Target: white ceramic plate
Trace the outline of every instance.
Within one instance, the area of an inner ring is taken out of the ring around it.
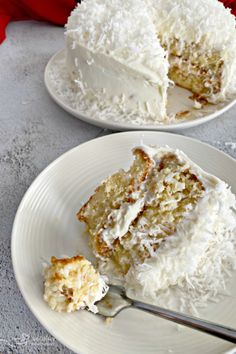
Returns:
[[[91,117],[92,113],[80,110],[80,108],[75,108],[75,102],[73,97],[75,97],[76,93],[71,85],[71,81],[67,77],[65,66],[65,50],[62,50],[54,55],[49,61],[46,67],[45,72],[44,79],[47,90],[54,101],[65,110],[74,116],[88,123],[108,129],[121,131],[126,130],[143,130],[176,131],[193,127],[209,121],[221,115],[236,103],[236,96],[223,103],[220,103],[216,105],[208,105],[199,110],[193,109],[193,101],[189,97],[192,92],[176,86],[169,91],[167,110],[169,114],[174,114],[180,112],[189,112],[185,121],[179,121],[178,123],[164,124],[134,124],[122,121],[117,117],[118,120],[114,121],[106,113],[106,119],[104,119],[104,113],[97,111]]]
[[[189,138],[168,133],[143,131],[113,134],[90,141],[75,148],[60,157],[42,172],[27,191],[19,207],[14,223],[12,235],[12,259],[17,282],[26,302],[36,317],[47,330],[60,341],[75,352],[82,354],[131,354],[170,353],[189,354],[210,353],[215,354],[224,352],[232,348],[231,344],[207,335],[185,328],[178,329],[176,325],[167,321],[139,311],[130,309],[123,312],[115,319],[111,325],[106,325],[100,317],[84,311],[70,314],[60,314],[52,311],[43,300],[42,258],[50,259],[51,255],[59,256],[80,253],[92,259],[87,240],[83,232],[84,226],[76,220],[75,215],[81,205],[90,195],[103,178],[123,167],[128,167],[132,159],[131,149],[142,141],[146,144],[166,145],[183,150],[197,163],[209,172],[218,176],[230,184],[236,193],[236,161],[210,146]],[[229,326],[236,327],[236,284],[235,279],[231,279],[232,296],[224,299],[221,303],[209,305],[205,311],[199,314],[203,317]]]

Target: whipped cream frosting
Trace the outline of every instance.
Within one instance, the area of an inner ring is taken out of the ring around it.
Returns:
[[[137,216],[142,209],[144,204],[144,198],[140,199],[138,199],[135,203],[131,204],[129,203],[125,203],[121,205],[120,209],[114,210],[112,210],[112,211],[108,217],[108,221],[111,217],[113,219],[114,225],[112,228],[106,228],[101,234],[101,235],[104,240],[108,245],[108,246],[112,246],[113,241],[117,238],[121,238],[128,232],[129,228],[129,227],[132,222]]]

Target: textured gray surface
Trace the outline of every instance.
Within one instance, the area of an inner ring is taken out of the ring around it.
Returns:
[[[12,268],[10,250],[11,230],[15,213],[23,195],[36,176],[53,160],[67,150],[81,143],[109,132],[82,122],[72,117],[56,105],[49,97],[44,86],[43,77],[45,65],[53,54],[64,46],[63,29],[45,24],[33,22],[19,22],[9,25],[7,32],[8,38],[0,47],[0,198],[1,202],[0,217],[0,353],[33,353],[51,354],[58,353],[71,353],[46,332],[33,316],[27,307],[19,291],[15,281]],[[236,143],[236,106],[220,118],[199,127],[181,132],[184,134],[204,141],[222,150],[236,158],[236,147],[231,143]]]

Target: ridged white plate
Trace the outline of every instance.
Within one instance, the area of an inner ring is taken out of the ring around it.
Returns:
[[[187,328],[179,329],[176,325],[167,321],[136,310],[125,310],[110,325],[106,325],[100,317],[84,311],[70,314],[60,314],[52,311],[43,300],[42,258],[48,259],[52,256],[83,254],[92,259],[83,225],[77,221],[75,215],[81,205],[90,195],[103,178],[123,167],[128,167],[132,159],[131,149],[142,141],[146,144],[166,145],[183,150],[197,163],[207,171],[216,175],[230,184],[236,193],[236,161],[210,146],[189,138],[168,133],[143,131],[113,134],[90,141],[75,148],[60,157],[46,168],[33,183],[26,193],[19,207],[14,223],[12,235],[12,258],[16,279],[27,304],[42,325],[54,336],[65,345],[77,353],[84,354],[137,354],[164,353],[194,354],[204,353],[221,354],[234,346],[229,343]],[[231,326],[236,328],[236,277],[231,279],[232,296],[226,298],[217,304],[209,304],[206,310],[200,313],[201,317]]]
[[[68,92],[70,96],[75,96],[74,91],[69,88],[71,84],[69,80],[65,78],[65,67],[58,74],[58,68],[61,64],[60,63],[65,62],[65,49],[55,54],[49,61],[46,67],[44,78],[45,85],[50,95],[55,102],[65,110],[77,118],[94,125],[108,129],[121,131],[126,130],[142,130],[175,131],[186,129],[205,123],[223,114],[235,104],[236,100],[235,96],[225,102],[214,105],[206,105],[201,109],[197,110],[193,108],[193,101],[188,97],[192,95],[190,91],[176,86],[169,90],[167,109],[168,114],[172,114],[189,111],[188,117],[186,115],[186,120],[175,123],[167,124],[132,124],[132,123],[119,120],[113,121],[106,113],[106,119],[104,119],[104,113],[102,114],[98,111],[92,115],[88,112],[82,112],[79,110],[74,108],[74,102],[68,98]],[[56,80],[55,77],[55,69],[57,78]]]

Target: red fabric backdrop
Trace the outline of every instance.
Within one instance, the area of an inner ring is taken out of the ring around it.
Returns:
[[[50,22],[57,25],[64,25],[67,21],[67,19],[71,11],[76,5],[76,0],[0,0],[0,44],[5,38],[5,29],[7,25],[10,21],[23,20],[27,20],[31,19],[41,21],[45,21]]]
[[[76,0],[0,0],[0,44],[5,38],[5,30],[7,25],[10,21],[21,20],[25,20],[32,19],[42,21],[47,21],[57,25],[64,25],[71,11],[76,5]],[[236,0],[220,0],[226,7],[230,7],[232,12],[236,15]],[[121,0],[121,7],[122,5],[122,0]]]

